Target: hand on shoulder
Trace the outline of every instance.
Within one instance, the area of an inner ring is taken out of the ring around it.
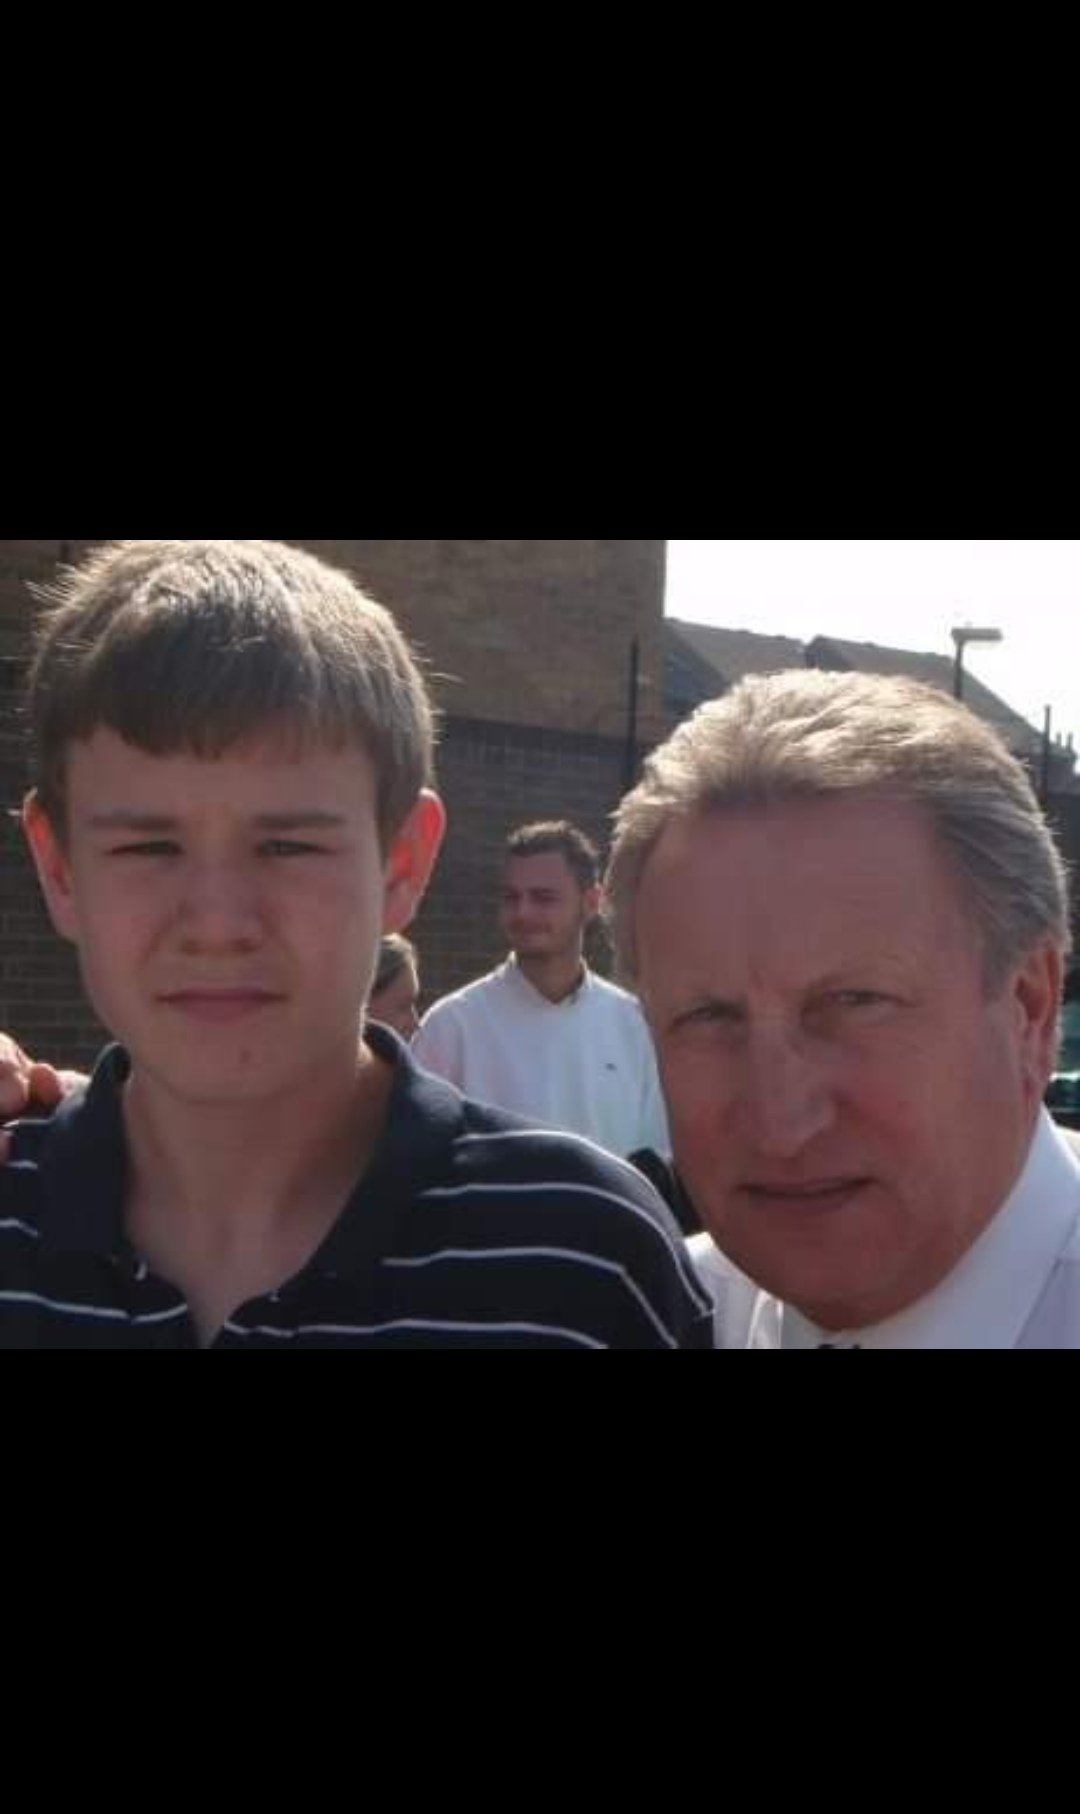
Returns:
[[[68,1071],[59,1071],[51,1065],[32,1061],[18,1044],[7,1035],[0,1034],[0,1121],[11,1120],[32,1110],[50,1110],[87,1080],[80,1074]],[[0,1141],[0,1158],[7,1158],[7,1138]]]

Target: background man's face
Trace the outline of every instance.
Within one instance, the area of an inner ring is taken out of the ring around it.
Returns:
[[[646,866],[636,917],[643,998],[655,1035],[679,1170],[710,1232],[736,1265],[827,1328],[874,1322],[922,1296],[946,1275],[1000,1206],[1018,1176],[1051,1061],[1060,961],[1045,947],[1017,967],[994,1000],[984,990],[981,950],[952,871],[925,817],[914,808],[861,796],[715,814],[669,827]]]
[[[581,954],[585,928],[597,912],[598,889],[583,889],[561,853],[551,852],[509,859],[504,868],[499,923],[508,944],[520,960],[564,958]]]

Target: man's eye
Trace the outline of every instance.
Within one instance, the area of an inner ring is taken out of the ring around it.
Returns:
[[[852,1008],[856,1009],[875,1006],[884,1002],[887,998],[878,992],[865,990],[846,990],[838,993],[834,998],[835,1002],[841,1007]]]
[[[706,1002],[679,1015],[676,1020],[676,1026],[688,1026],[738,1022],[741,1018],[740,1011],[732,1005],[724,1002]]]

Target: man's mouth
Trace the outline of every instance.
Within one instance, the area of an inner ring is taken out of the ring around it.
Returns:
[[[808,1212],[835,1209],[848,1205],[873,1182],[868,1176],[853,1175],[804,1182],[795,1184],[765,1179],[757,1179],[745,1182],[740,1188],[753,1204],[804,1209]]]

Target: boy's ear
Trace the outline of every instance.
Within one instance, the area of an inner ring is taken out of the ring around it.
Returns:
[[[404,823],[392,840],[385,871],[383,932],[401,932],[407,927],[415,915],[425,892],[442,844],[446,827],[446,811],[440,798],[431,790],[422,790]]]
[[[51,920],[57,932],[66,939],[76,942],[78,934],[77,917],[72,889],[71,868],[62,840],[42,806],[36,791],[32,791],[25,799],[22,811],[22,823]]]

